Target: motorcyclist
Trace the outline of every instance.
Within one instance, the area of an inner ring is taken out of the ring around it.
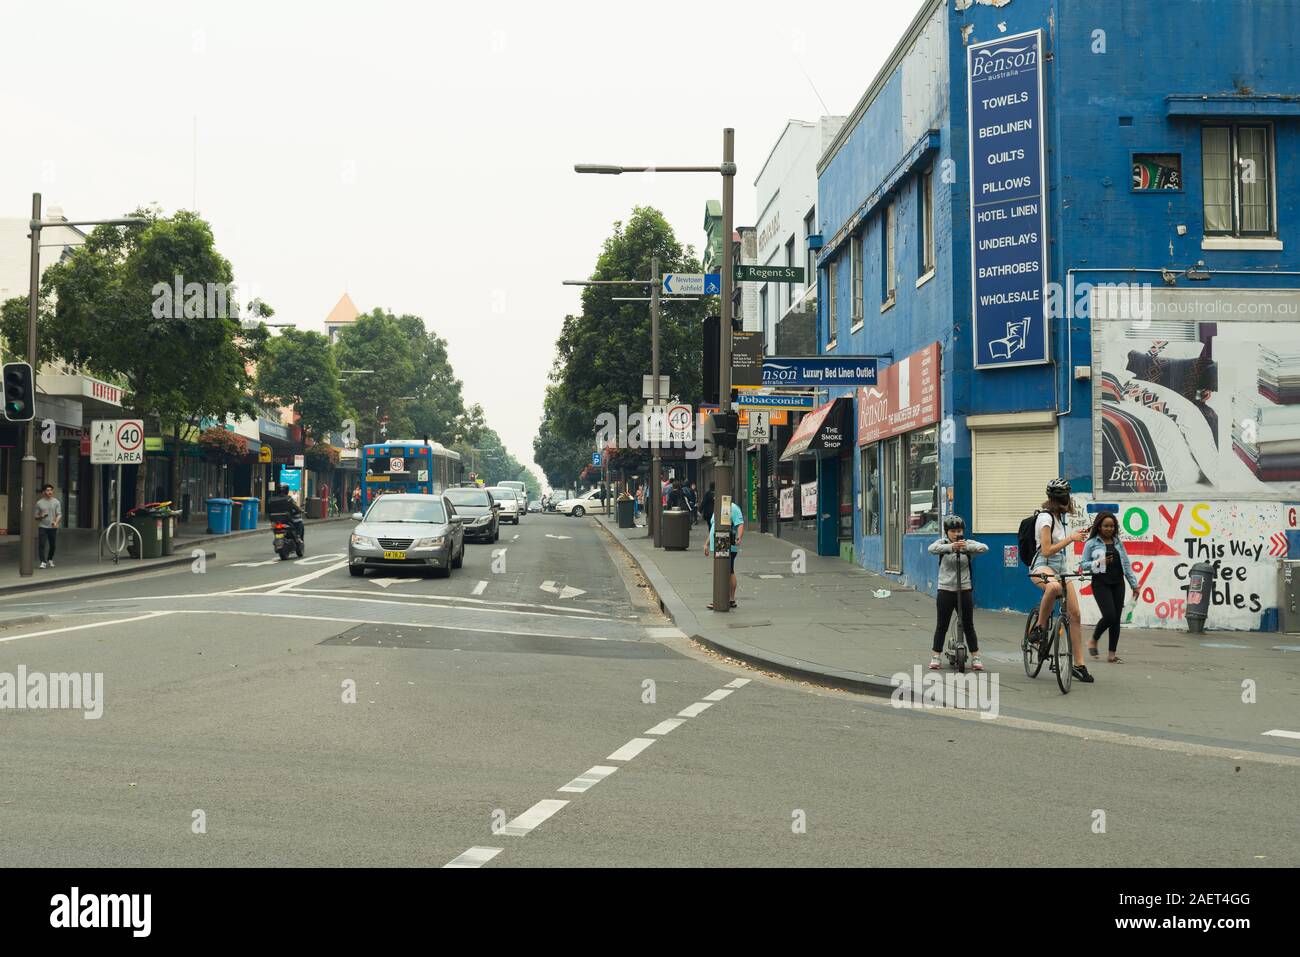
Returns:
[[[304,524],[300,507],[285,487],[281,486],[268,496],[267,505],[268,517],[272,520],[287,518],[298,540],[305,543]]]

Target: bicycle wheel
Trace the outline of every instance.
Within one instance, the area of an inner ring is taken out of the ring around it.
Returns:
[[[1025,671],[1028,677],[1036,678],[1040,671],[1044,660],[1030,642],[1029,636],[1037,617],[1037,610],[1028,613],[1022,640],[1022,652]]]
[[[1072,683],[1073,658],[1072,653],[1072,640],[1064,613],[1057,621],[1052,640],[1052,655],[1058,686],[1063,694],[1068,694]]]

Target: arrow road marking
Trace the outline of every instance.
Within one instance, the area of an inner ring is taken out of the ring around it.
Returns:
[[[408,578],[384,577],[382,578],[371,578],[367,579],[373,584],[385,588],[385,589],[394,584],[403,584],[415,581],[417,579]]]
[[[567,540],[572,538],[566,535],[556,535],[547,533],[545,537],[560,540]]]
[[[300,566],[306,566],[320,564],[333,560],[347,557],[342,553],[329,553],[307,558],[297,559],[294,564]]]
[[[540,585],[541,590],[554,594],[563,599],[575,597],[586,593],[585,590],[575,588],[567,585],[562,587],[557,586],[555,582],[551,580],[547,580]]]

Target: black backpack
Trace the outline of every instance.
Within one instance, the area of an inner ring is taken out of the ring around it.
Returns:
[[[1019,556],[1022,563],[1027,567],[1031,567],[1035,555],[1039,549],[1039,544],[1035,532],[1036,520],[1043,510],[1035,510],[1030,516],[1023,519],[1019,526],[1017,539]]]

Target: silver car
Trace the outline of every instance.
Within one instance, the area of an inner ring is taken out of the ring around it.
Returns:
[[[519,525],[521,514],[521,507],[519,498],[515,490],[505,487],[491,487],[487,489],[495,502],[499,503],[499,520],[503,522],[508,521],[514,524]]]
[[[436,577],[447,577],[453,568],[461,568],[464,556],[464,525],[451,504],[442,494],[385,494],[375,500],[365,514],[355,513],[352,517],[360,522],[351,536],[348,549],[349,571],[353,577],[363,576],[366,569],[410,569],[431,570]]]

